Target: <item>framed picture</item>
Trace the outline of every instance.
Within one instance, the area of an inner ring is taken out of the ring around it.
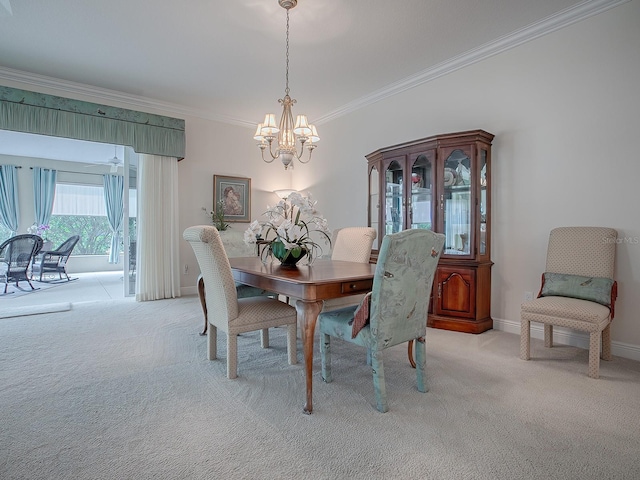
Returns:
[[[250,222],[251,210],[251,179],[249,178],[214,175],[213,205],[215,210],[219,202],[223,202],[223,209],[226,222]]]

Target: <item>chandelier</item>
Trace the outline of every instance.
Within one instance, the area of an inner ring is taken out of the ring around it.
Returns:
[[[286,171],[289,167],[293,168],[292,162],[295,156],[302,164],[310,161],[313,150],[317,147],[316,143],[320,140],[315,126],[308,123],[306,115],[297,115],[295,124],[293,120],[292,106],[297,101],[289,96],[289,10],[297,5],[297,0],[278,0],[279,5],[286,9],[286,79],[285,96],[277,101],[282,105],[283,110],[279,125],[275,124],[275,115],[271,113],[266,114],[263,123],[258,124],[254,139],[260,142],[256,145],[261,149],[262,159],[267,163],[272,163],[276,158],[280,158]],[[269,148],[270,159],[265,158],[265,149]],[[308,158],[303,160],[305,146],[308,151]],[[277,137],[277,143],[274,154],[272,146]],[[298,151],[297,142],[301,143]]]

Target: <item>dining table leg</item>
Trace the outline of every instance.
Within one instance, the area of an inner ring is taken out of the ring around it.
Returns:
[[[311,301],[297,300],[296,305],[297,317],[302,331],[303,351],[305,367],[306,385],[306,402],[303,411],[306,414],[311,414],[313,409],[312,400],[312,385],[313,363],[314,335],[315,327],[318,316],[323,307],[324,301]]]

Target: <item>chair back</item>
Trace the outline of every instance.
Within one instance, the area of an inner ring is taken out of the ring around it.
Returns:
[[[0,257],[4,263],[8,264],[10,269],[16,268],[19,269],[26,269],[34,256],[39,252],[43,244],[43,239],[37,235],[29,234],[23,234],[12,237],[8,239],[0,245]]]
[[[546,272],[593,277],[614,278],[615,253],[616,249],[617,233],[615,229],[603,227],[561,227],[553,229],[550,233],[549,242],[547,251]]]
[[[425,335],[429,302],[431,295],[432,283],[445,240],[445,235],[426,230],[413,229],[386,235],[383,239],[374,276],[371,301],[370,324],[372,339],[384,348],[411,340]]]
[[[69,238],[58,247],[55,251],[55,253],[61,256],[70,256],[70,255],[78,242],[80,238],[77,234]]]
[[[369,263],[372,245],[377,235],[376,229],[369,227],[345,227],[334,231],[332,237],[332,247],[333,245],[331,260],[348,261],[362,263]]]
[[[189,242],[193,249],[204,281],[206,305],[209,312],[215,312],[215,315],[209,315],[209,322],[217,326],[223,327],[225,331],[229,321],[235,319],[238,315],[238,306],[236,290],[231,268],[218,230],[213,226],[200,225],[187,228],[183,234],[183,238]]]

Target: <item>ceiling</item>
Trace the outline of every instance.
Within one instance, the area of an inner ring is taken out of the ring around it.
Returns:
[[[43,87],[94,97],[97,104],[110,99],[134,108],[153,107],[174,116],[190,115],[249,127],[258,123],[267,111],[279,114],[278,100],[285,94],[285,11],[276,0],[192,0],[184,3],[173,0],[66,0],[60,3],[49,0],[0,0],[0,80],[12,80]],[[298,99],[293,114],[304,113],[319,126],[335,117],[528,40],[615,5],[621,0],[401,0],[301,0],[290,12],[290,64],[289,83],[292,98]],[[12,139],[2,135],[0,145],[10,143]]]

